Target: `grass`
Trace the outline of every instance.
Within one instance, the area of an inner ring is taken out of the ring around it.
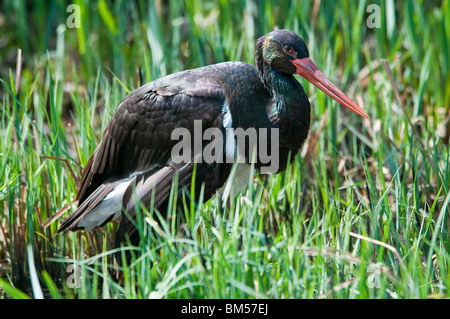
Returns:
[[[450,1],[265,1],[163,1],[147,2],[74,1],[81,9],[81,27],[72,29],[66,26],[68,2],[36,0],[32,2],[7,0],[0,3],[0,105],[0,294],[7,298],[228,298],[444,298],[450,295],[449,187],[450,183],[449,145],[450,97]],[[256,38],[270,31],[275,27],[291,29],[301,35],[308,44],[311,58],[337,84],[368,111],[372,120],[365,121],[338,106],[321,92],[302,80],[312,103],[312,129],[307,144],[286,172],[263,180],[257,176],[244,193],[231,195],[229,208],[222,209],[217,198],[194,206],[186,203],[183,211],[169,210],[167,220],[151,209],[143,207],[138,226],[143,239],[138,257],[125,268],[119,281],[114,280],[112,268],[113,241],[117,223],[91,233],[55,235],[59,222],[45,223],[59,212],[70,211],[81,169],[98,144],[103,130],[121,99],[140,84],[177,71],[228,60],[253,61]],[[381,28],[370,29],[366,25],[368,4],[380,5]],[[17,59],[19,47],[23,58]]]

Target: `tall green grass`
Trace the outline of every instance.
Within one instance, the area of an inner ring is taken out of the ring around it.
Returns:
[[[450,31],[450,1],[242,1],[96,1],[74,1],[81,8],[82,28],[71,29],[66,26],[68,1],[7,1],[0,3],[0,121],[2,129],[0,144],[0,292],[8,298],[38,297],[67,298],[438,298],[449,296],[449,209]],[[301,35],[308,44],[311,58],[337,84],[368,111],[372,120],[365,121],[346,111],[305,81],[301,80],[312,102],[312,128],[308,142],[285,173],[264,179],[258,176],[243,194],[233,194],[226,209],[215,198],[202,205],[186,205],[184,210],[176,212],[174,202],[166,219],[150,208],[144,206],[138,226],[143,238],[136,258],[115,278],[112,246],[117,224],[111,224],[100,231],[55,236],[59,221],[45,223],[64,207],[70,212],[81,170],[101,138],[101,134],[118,104],[127,93],[144,83],[173,72],[228,60],[238,60],[253,63],[256,39],[276,27],[290,29]],[[379,4],[381,11],[381,29],[371,29],[366,26],[368,4]],[[18,47],[22,50],[21,73],[16,75]]]

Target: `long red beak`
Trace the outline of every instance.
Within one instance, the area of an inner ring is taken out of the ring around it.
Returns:
[[[369,118],[369,115],[359,106],[348,97],[327,78],[318,68],[310,58],[305,58],[301,59],[295,59],[291,61],[297,68],[296,73],[303,77],[318,88],[324,92],[333,99],[341,105],[365,118]]]

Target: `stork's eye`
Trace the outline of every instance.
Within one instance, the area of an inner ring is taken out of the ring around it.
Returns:
[[[286,44],[282,46],[283,51],[287,54],[291,56],[295,57],[297,56],[297,52],[295,51],[293,47],[287,44]]]

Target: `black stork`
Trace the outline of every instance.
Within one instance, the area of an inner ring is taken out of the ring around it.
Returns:
[[[294,74],[300,75],[340,104],[363,117],[368,117],[367,113],[337,88],[316,66],[311,60],[305,42],[295,33],[288,30],[276,30],[258,39],[255,57],[256,67],[242,62],[225,62],[185,71],[166,76],[149,83],[132,92],[120,103],[105,130],[100,143],[86,164],[77,192],[78,208],[62,222],[58,232],[83,230],[89,231],[121,216],[122,211],[126,210],[127,214],[123,214],[116,239],[117,247],[128,240],[136,246],[139,242],[139,235],[131,220],[136,217],[136,199],[148,207],[153,199],[153,205],[161,212],[166,211],[173,179],[178,176],[178,195],[181,196],[184,189],[189,189],[194,180],[196,193],[204,186],[204,199],[208,199],[227,183],[232,164],[223,162],[207,163],[196,158],[197,154],[193,151],[189,161],[174,161],[171,150],[178,141],[172,139],[172,132],[179,127],[194,133],[196,121],[201,121],[202,131],[215,127],[224,133],[224,152],[233,156],[236,145],[233,137],[226,133],[226,128],[275,128],[279,129],[278,144],[279,163],[276,172],[284,171],[290,159],[297,153],[307,137],[310,126],[310,103],[300,83],[295,79]],[[192,178],[195,164],[195,179]],[[257,161],[254,166],[260,167]]]

